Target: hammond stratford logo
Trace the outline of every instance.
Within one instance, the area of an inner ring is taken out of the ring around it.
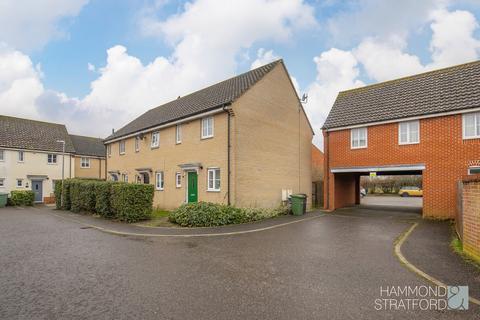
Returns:
[[[380,289],[380,297],[374,300],[374,306],[375,310],[392,310],[396,311],[417,310],[425,311],[426,310],[468,310],[469,302],[468,286],[439,286],[435,287],[429,286],[382,286]]]

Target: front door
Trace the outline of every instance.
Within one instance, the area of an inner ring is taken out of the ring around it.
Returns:
[[[43,202],[43,181],[41,180],[33,180],[32,183],[32,190],[35,194],[35,202]]]
[[[187,197],[188,203],[195,202],[199,201],[198,200],[198,183],[197,185],[198,180],[197,173],[195,172],[188,172],[188,186],[187,193],[188,191]]]

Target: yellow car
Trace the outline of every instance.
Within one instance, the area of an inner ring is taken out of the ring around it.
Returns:
[[[398,194],[403,197],[415,196],[422,197],[423,195],[423,190],[417,187],[407,186],[405,186],[401,188]]]

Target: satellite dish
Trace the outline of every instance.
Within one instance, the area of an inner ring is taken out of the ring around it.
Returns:
[[[301,103],[307,103],[308,101],[308,95],[309,94],[305,93],[303,95],[302,94]]]

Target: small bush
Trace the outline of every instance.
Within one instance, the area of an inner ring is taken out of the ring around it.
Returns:
[[[204,202],[200,202],[194,203],[185,204],[170,213],[169,218],[170,221],[184,227],[209,227],[250,222],[278,216],[287,213],[287,209],[283,207],[275,209],[249,208],[240,208],[219,204]]]
[[[56,181],[55,184],[54,192],[55,198],[56,209],[61,209],[61,203],[62,185],[62,181],[60,180],[61,181]]]
[[[10,204],[14,206],[33,206],[34,202],[35,194],[33,191],[27,190],[19,190],[17,191],[11,191]]]
[[[70,189],[70,193],[71,211],[75,212],[79,212],[81,211],[93,213],[95,212],[96,198],[95,185],[101,182],[93,180],[75,179],[71,181]]]
[[[122,221],[131,222],[136,222],[150,218],[152,209],[154,190],[154,185],[144,184],[117,183],[112,185],[111,194],[111,207],[115,217],[116,218]]]
[[[70,210],[71,208],[71,203],[70,190],[73,179],[65,179],[63,183],[63,190],[61,190],[61,196],[63,196],[63,204],[62,209],[65,210]]]

